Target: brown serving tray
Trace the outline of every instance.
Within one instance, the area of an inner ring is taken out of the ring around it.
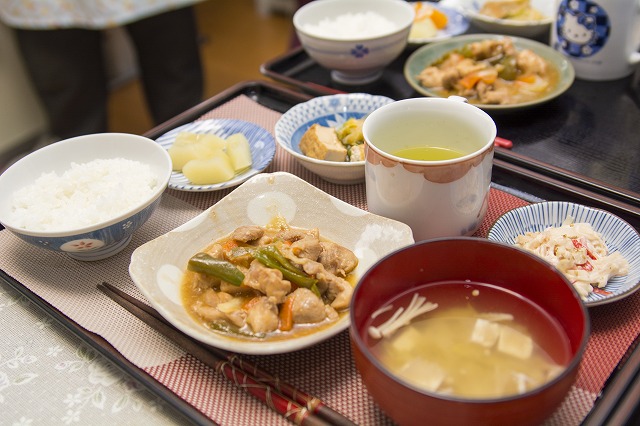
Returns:
[[[46,301],[28,289],[19,282],[0,270],[0,279],[11,286],[51,316],[58,322],[112,362],[124,372],[185,416],[187,420],[195,424],[210,425],[214,423],[158,382],[150,375],[137,367],[121,355],[103,338],[84,329]],[[637,400],[634,396],[640,387],[640,352],[635,341],[611,376],[584,424],[593,425],[605,424],[612,419],[620,420],[615,424],[623,424],[636,418]],[[499,185],[501,190],[512,191],[522,198],[532,201],[543,199],[554,199],[580,202],[592,205],[607,204],[611,201],[594,192],[585,191],[559,179],[549,177],[496,159],[493,176],[494,184]],[[264,106],[283,113],[297,103],[307,100],[313,96],[266,81],[248,81],[234,86],[192,108],[147,132],[145,136],[153,139],[176,127],[193,121],[208,111],[217,107],[240,95],[245,95]],[[615,212],[626,213],[626,217],[637,229],[640,224],[640,213],[631,206],[616,200],[620,208]]]
[[[495,156],[497,160],[551,179],[556,179],[585,191],[603,196],[606,200],[604,207],[610,207],[620,201],[637,209],[640,205],[640,70],[637,75],[615,81],[595,82],[575,80],[569,90],[556,99],[533,108],[508,112],[490,112],[497,125],[499,136],[513,141],[513,149],[497,148]],[[386,96],[396,100],[422,96],[411,87],[404,77],[404,64],[415,49],[407,49],[385,69],[380,80],[361,86],[345,86],[332,81],[329,72],[310,58],[302,48],[298,47],[263,64],[260,69],[263,75],[314,96],[341,93],[361,92]]]

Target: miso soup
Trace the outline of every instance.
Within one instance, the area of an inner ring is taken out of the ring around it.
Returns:
[[[368,341],[374,354],[387,369],[406,382],[424,390],[458,397],[476,399],[497,398],[521,394],[541,386],[559,375],[570,361],[569,339],[559,325],[535,304],[509,291],[492,285],[464,282],[443,282],[423,286],[390,302],[386,308],[373,315]],[[406,316],[410,310],[409,305],[417,299],[417,293],[432,304],[432,309],[414,318],[405,326],[389,327],[398,308],[402,307]],[[388,335],[380,335],[379,330],[390,331]]]

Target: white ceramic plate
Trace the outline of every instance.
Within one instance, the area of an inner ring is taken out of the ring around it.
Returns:
[[[323,126],[336,127],[350,118],[361,118],[378,108],[393,101],[387,97],[362,93],[350,93],[324,96],[320,96],[294,106],[284,113],[276,123],[275,132],[277,142],[283,149],[296,158],[302,166],[330,182],[340,184],[350,184],[359,183],[364,180],[364,161],[350,162],[340,162],[321,160],[308,157],[301,152],[299,146],[301,138],[309,127],[316,123]]]
[[[295,176],[284,172],[271,174],[263,173],[248,180],[206,211],[176,229],[137,248],[132,255],[129,271],[134,282],[159,313],[179,329],[193,338],[210,345],[238,353],[253,354],[273,354],[293,351],[318,343],[348,328],[349,316],[345,315],[333,326],[309,335],[283,341],[269,342],[238,340],[210,330],[199,324],[188,315],[180,301],[179,284],[189,258],[214,240],[226,236],[239,226],[254,224],[264,226],[276,215],[282,215],[291,226],[305,228],[319,227],[321,235],[352,250],[360,260],[355,273],[360,278],[371,265],[390,252],[413,243],[412,231],[405,224],[366,212],[329,195]]]
[[[442,40],[465,33],[469,27],[469,20],[464,15],[454,8],[444,7],[432,2],[416,2],[413,4],[421,3],[438,10],[446,15],[447,15],[447,26],[440,30],[438,30],[435,36],[427,38],[412,38],[410,34],[407,44],[416,46]]]
[[[540,56],[557,69],[559,73],[559,79],[553,90],[540,98],[525,102],[509,105],[473,104],[484,110],[491,111],[512,111],[538,105],[549,101],[561,95],[572,85],[575,78],[575,71],[570,62],[562,55],[550,47],[538,42],[524,38],[510,37],[518,50],[529,49]],[[447,53],[460,48],[467,44],[487,39],[503,39],[505,35],[495,34],[470,34],[455,37],[421,47],[411,54],[405,63],[404,70],[405,79],[417,92],[427,96],[439,97],[438,92],[421,85],[416,76],[424,69],[443,57]]]
[[[531,6],[539,11],[545,17],[540,20],[524,20],[502,19],[495,18],[479,13],[480,9],[487,0],[455,0],[448,3],[457,5],[460,10],[470,19],[473,25],[486,32],[517,36],[534,38],[546,35],[550,32],[554,14],[554,8],[555,2],[551,0],[530,0]]]
[[[614,277],[609,280],[604,290],[611,293],[610,295],[591,293],[585,303],[588,307],[616,301],[628,296],[638,289],[640,282],[640,235],[631,225],[617,216],[603,210],[567,202],[541,202],[511,210],[500,217],[491,228],[488,235],[488,239],[513,244],[517,236],[529,232],[540,232],[549,227],[559,227],[568,216],[573,217],[575,222],[585,222],[590,224],[596,232],[600,233],[610,252],[619,251],[629,264],[629,272],[626,276]]]
[[[156,142],[167,149],[172,146],[178,133],[185,132],[212,134],[225,138],[235,133],[243,133],[249,142],[252,158],[252,167],[243,173],[234,176],[231,180],[217,184],[205,185],[194,185],[180,172],[173,171],[167,187],[177,190],[199,192],[214,191],[239,185],[251,177],[263,171],[271,162],[275,154],[275,141],[273,135],[263,128],[252,123],[234,119],[209,119],[190,123],[177,127],[157,138]]]

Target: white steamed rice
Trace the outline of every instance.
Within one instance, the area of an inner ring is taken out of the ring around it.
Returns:
[[[94,160],[86,163],[72,163],[70,168],[60,176],[54,172],[44,173],[33,183],[14,192],[12,202],[12,222],[18,227],[32,231],[62,231],[87,227],[115,218],[133,208],[151,196],[159,183],[158,178],[148,165],[132,160],[118,158]]]
[[[319,37],[329,37],[333,39],[342,39],[344,40],[370,38],[384,35],[393,32],[396,28],[395,23],[384,16],[371,11],[356,13],[347,13],[339,15],[332,19],[328,18],[321,19],[317,24],[306,24],[301,27],[309,34]]]

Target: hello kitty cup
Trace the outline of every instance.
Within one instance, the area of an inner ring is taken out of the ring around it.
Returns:
[[[633,73],[640,62],[640,54],[637,50],[640,46],[640,0],[557,0],[556,18],[552,27],[550,37],[552,47],[567,56],[575,69],[576,77],[587,80],[613,80],[625,77]]]
[[[365,141],[365,179],[367,204],[370,212],[403,222],[411,227],[415,242],[438,237],[470,236],[477,230],[486,214],[488,206],[496,129],[495,123],[490,116],[479,108],[465,102],[464,98],[453,96],[449,98],[413,98],[392,102],[377,109],[366,117],[363,126],[363,134]]]

